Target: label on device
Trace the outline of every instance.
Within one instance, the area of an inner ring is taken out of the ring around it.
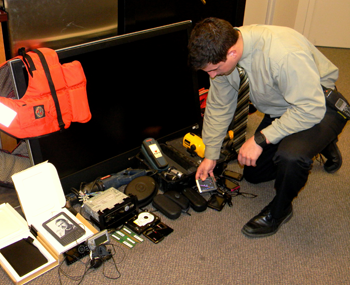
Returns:
[[[161,152],[156,144],[151,144],[153,145],[149,145],[149,147],[153,154],[156,158],[162,157],[162,153]]]
[[[152,168],[157,170],[160,171],[164,170],[168,168],[168,163],[162,153],[161,148],[156,140],[152,138],[149,138],[144,140],[141,146],[141,151],[145,158],[149,163]]]

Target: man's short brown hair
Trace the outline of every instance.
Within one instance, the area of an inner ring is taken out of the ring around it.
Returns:
[[[207,18],[197,23],[191,33],[188,47],[189,51],[189,63],[193,68],[197,70],[205,68],[209,63],[216,64],[222,61],[226,61],[226,57],[229,49],[237,42],[239,35],[238,31],[234,29],[230,23],[222,19],[211,17],[212,18]]]

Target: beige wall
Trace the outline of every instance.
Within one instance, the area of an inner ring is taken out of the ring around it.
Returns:
[[[274,25],[283,26],[294,28],[297,13],[299,0],[276,0],[275,9],[275,11],[272,24]]]
[[[294,28],[296,18],[298,9],[299,0],[247,0],[246,5],[244,17],[244,25],[257,24],[264,24],[282,26],[286,26],[292,28]]]
[[[246,7],[245,12],[244,25],[255,24],[267,24],[283,26],[293,28],[301,33],[309,39],[315,46],[322,46],[346,48],[350,48],[350,33],[347,32],[347,28],[350,27],[350,1],[348,0],[259,0],[246,0]]]
[[[294,28],[296,18],[298,9],[299,0],[247,0],[246,3],[245,13],[244,20],[244,25],[255,24],[269,24],[282,26],[286,26]]]
[[[268,0],[246,0],[245,14],[244,17],[244,25],[257,24],[265,24],[266,15],[267,11],[268,4]]]

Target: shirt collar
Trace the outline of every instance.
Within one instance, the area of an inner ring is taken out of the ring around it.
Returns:
[[[247,33],[244,31],[244,27],[239,27],[241,28],[234,28],[237,30],[241,33],[242,38],[243,42],[243,51],[242,56],[239,62],[240,65],[241,63],[243,68],[244,67],[245,69],[245,64],[242,63],[247,61],[250,62],[250,56],[248,56],[252,54],[251,48],[252,50],[252,46],[249,43],[252,41],[249,41],[249,33]]]

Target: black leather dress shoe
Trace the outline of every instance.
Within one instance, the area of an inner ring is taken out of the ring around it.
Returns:
[[[285,223],[289,221],[293,215],[293,209],[291,205],[286,209],[284,215],[278,219],[274,218],[271,214],[270,204],[264,208],[261,212],[250,220],[242,229],[242,233],[249,237],[257,238],[260,237],[266,237],[275,234],[283,223]]]
[[[325,171],[329,173],[333,173],[340,169],[340,168],[342,164],[342,157],[339,148],[338,148],[336,143],[338,140],[336,139],[325,148],[321,153],[327,160],[324,165],[324,167]]]

